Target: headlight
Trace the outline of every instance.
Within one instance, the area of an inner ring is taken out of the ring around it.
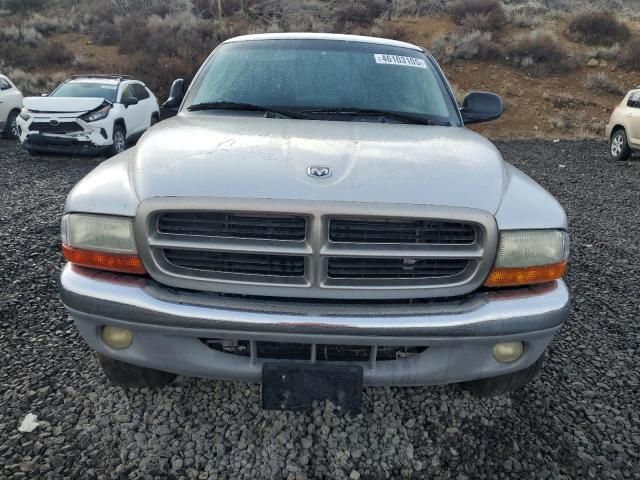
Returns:
[[[29,114],[29,110],[25,107],[21,110],[20,115],[20,116],[23,120],[27,121],[31,119],[31,115]]]
[[[85,214],[68,214],[62,218],[61,231],[64,255],[68,262],[87,267],[127,273],[142,274],[147,273],[137,252],[134,232],[133,219],[129,217]]]
[[[548,282],[561,278],[566,271],[569,248],[569,239],[566,232],[558,230],[524,230],[520,231],[501,231],[497,256],[494,266],[484,286],[493,287],[501,287],[527,285]]]
[[[85,114],[80,117],[83,121],[88,122],[92,122],[96,121],[101,120],[107,117],[111,108],[111,104],[103,107],[98,110]]]

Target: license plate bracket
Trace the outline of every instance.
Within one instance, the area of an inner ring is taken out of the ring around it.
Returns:
[[[263,365],[262,374],[262,408],[266,410],[290,410],[299,411],[310,410],[314,401],[330,400],[333,404],[353,414],[359,413],[361,408],[363,384],[363,371],[361,366],[353,365],[312,365],[269,362]]]

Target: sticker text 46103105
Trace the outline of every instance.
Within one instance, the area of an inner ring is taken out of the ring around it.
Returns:
[[[426,62],[422,59],[411,57],[394,55],[382,54],[374,54],[375,59],[376,63],[381,64],[397,65],[402,66],[406,66],[426,69],[427,67]]]

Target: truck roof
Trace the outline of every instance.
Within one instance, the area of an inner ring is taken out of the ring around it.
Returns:
[[[270,40],[299,40],[303,39],[314,40],[329,40],[378,44],[391,46],[402,47],[415,50],[424,51],[421,47],[409,43],[381,38],[365,36],[341,34],[317,33],[271,33],[267,34],[257,34],[247,35],[231,38],[223,43],[230,43],[247,41]]]

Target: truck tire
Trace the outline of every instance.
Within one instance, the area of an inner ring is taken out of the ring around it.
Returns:
[[[612,133],[609,145],[609,150],[610,158],[615,161],[625,161],[629,158],[631,154],[631,150],[628,142],[626,133],[624,129],[621,128]]]
[[[152,388],[165,386],[171,383],[175,379],[176,374],[133,365],[110,358],[100,354],[97,354],[100,364],[105,375],[112,384],[125,388],[141,388],[148,387]]]
[[[483,397],[496,396],[504,395],[510,392],[521,388],[530,381],[538,374],[542,367],[544,359],[541,356],[537,361],[528,368],[508,374],[466,382],[462,382],[461,386],[475,395]]]

